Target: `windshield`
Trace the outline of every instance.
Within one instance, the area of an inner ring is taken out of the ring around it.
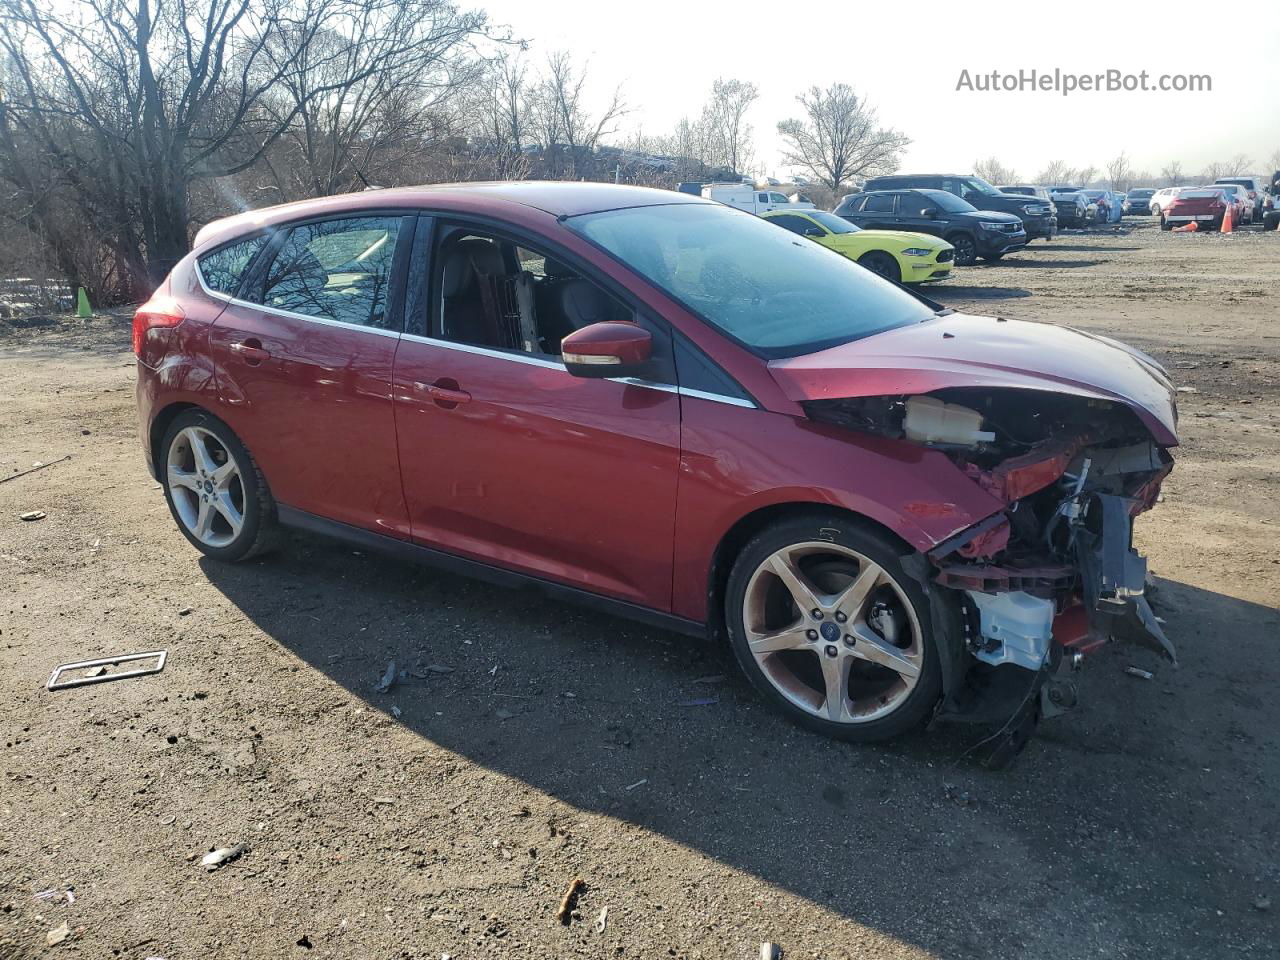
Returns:
[[[1080,192],[1079,188],[1071,186],[1058,186],[1049,188],[1051,193],[1071,193]]]
[[[713,204],[682,204],[631,208],[574,216],[566,224],[740,343],[766,358],[790,357],[812,352],[933,317],[934,311],[912,295],[835,252],[743,212]]]
[[[964,179],[964,185],[968,190],[982,194],[996,196],[1000,196],[1000,191],[993,185],[978,176]]]
[[[973,212],[978,209],[970,203],[948,192],[939,190],[922,190],[918,191],[927,197],[945,212],[954,213]]]
[[[1153,189],[1131,189],[1128,194],[1129,197],[1141,199],[1145,198],[1149,198],[1153,196],[1155,192]]]
[[[860,228],[833,214],[825,211],[812,210],[806,212],[809,217],[830,231],[835,234],[844,234],[860,232]]]

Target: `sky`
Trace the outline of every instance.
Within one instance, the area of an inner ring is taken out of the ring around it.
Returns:
[[[478,0],[492,18],[530,41],[529,58],[536,62],[552,50],[567,49],[588,66],[590,85],[602,100],[619,82],[632,109],[620,132],[665,133],[684,115],[696,116],[717,76],[752,81],[761,93],[748,118],[755,131],[757,162],[766,175],[784,174],[776,121],[800,114],[794,97],[811,85],[849,84],[878,109],[880,120],[912,138],[901,169],[922,172],[971,172],[974,161],[994,155],[1026,180],[1056,158],[1076,167],[1103,166],[1123,149],[1136,169],[1158,170],[1177,159],[1188,174],[1241,153],[1252,159],[1254,172],[1270,174],[1269,159],[1280,147],[1280,4],[1258,0],[1236,0],[1215,18],[1203,6],[1174,2],[1035,4],[994,0],[972,5],[921,0],[908,5],[815,1],[792,5],[741,0],[697,3],[659,0],[622,4],[583,0]],[[1146,69],[1153,85],[1164,74],[1209,74],[1213,88],[1206,92],[981,92],[957,89],[962,69],[976,75],[1034,70],[1086,75],[1112,70],[1135,75]]]

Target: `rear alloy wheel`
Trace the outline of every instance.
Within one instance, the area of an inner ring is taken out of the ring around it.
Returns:
[[[971,266],[976,262],[977,256],[976,244],[968,234],[956,234],[945,239],[955,248],[955,264],[959,266]]]
[[[901,283],[902,278],[900,266],[894,257],[882,251],[869,251],[858,259],[858,263],[876,274],[896,283]]]
[[[161,479],[170,511],[186,538],[206,555],[230,562],[245,559],[269,547],[274,525],[272,503],[259,470],[246,449],[225,424],[203,411],[190,411],[179,415],[166,433]]]
[[[923,588],[903,572],[895,549],[880,537],[836,516],[790,521],[765,530],[745,546],[730,576],[726,610],[734,655],[755,686],[784,713],[802,725],[840,739],[866,742],[892,737],[920,724],[936,703],[940,689],[939,659],[929,632],[929,604]]]

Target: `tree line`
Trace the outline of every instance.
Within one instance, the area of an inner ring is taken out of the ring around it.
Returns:
[[[1172,160],[1155,175],[1150,170],[1134,168],[1126,152],[1122,151],[1103,167],[1091,166],[1075,167],[1062,160],[1052,160],[1029,181],[1041,185],[1103,186],[1122,192],[1137,187],[1166,187],[1187,186],[1211,183],[1222,177],[1247,176],[1256,173],[1254,160],[1244,154],[1238,154],[1226,160],[1211,162],[1198,173],[1185,170],[1181,162]],[[1025,182],[1015,169],[1005,165],[996,156],[974,161],[974,172],[994,185],[1009,185]],[[1275,150],[1263,163],[1268,180],[1273,171],[1280,171],[1280,150]]]
[[[143,299],[188,250],[196,228],[216,217],[259,206],[380,186],[481,179],[613,179],[659,186],[742,173],[753,167],[753,130],[746,116],[759,95],[754,83],[717,79],[701,108],[661,135],[618,134],[630,110],[624,90],[598,90],[587,64],[562,51],[539,56],[482,12],[432,0],[0,0],[0,214],[11,227],[0,241],[0,269],[45,270],[102,305]],[[788,162],[836,196],[862,177],[894,169],[908,138],[879,122],[874,109],[849,86],[837,83],[826,89],[812,88],[797,97],[795,116],[778,123]]]

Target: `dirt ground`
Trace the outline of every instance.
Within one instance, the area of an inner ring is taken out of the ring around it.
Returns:
[[[758,703],[722,649],[517,592],[502,591],[317,540],[294,538],[285,552],[236,568],[202,561],[177,532],[137,447],[127,320],[64,321],[47,329],[0,330],[0,477],[70,453],[71,459],[0,486],[0,957],[211,958],[669,957],[750,960],[771,940],[790,958],[1275,958],[1280,950],[1280,589],[1280,234],[1169,235],[1140,220],[1121,229],[1067,235],[996,264],[968,269],[931,292],[959,309],[1062,323],[1126,339],[1162,359],[1179,383],[1183,444],[1162,505],[1139,521],[1139,538],[1160,584],[1154,602],[1183,658],[1177,671],[1144,651],[1107,647],[1084,666],[1080,710],[1047,723],[1011,771],[991,774],[964,753],[978,736],[955,725],[876,748],[835,744],[793,728]],[[43,687],[56,663],[160,647],[171,655],[163,674],[55,693]],[[445,667],[379,695],[374,688],[389,663]],[[249,852],[213,873],[198,864],[209,849],[243,842]],[[568,927],[554,913],[572,878],[586,882]],[[1150,682],[1123,673],[1133,663],[1156,674]],[[46,937],[66,922],[70,935],[52,948]]]

